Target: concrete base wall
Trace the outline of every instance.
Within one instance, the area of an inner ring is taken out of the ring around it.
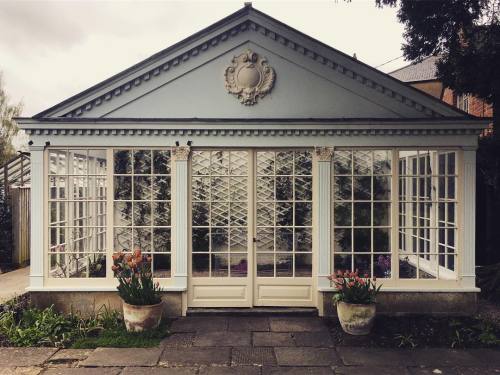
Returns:
[[[98,311],[104,305],[114,310],[122,311],[122,301],[117,292],[31,292],[31,299],[34,305],[40,308],[44,308],[53,305],[57,311],[64,313],[77,313],[82,316],[88,316]],[[164,316],[173,317],[177,317],[182,315],[182,292],[164,292],[162,298],[164,302],[163,309]]]
[[[381,292],[377,297],[377,313],[389,315],[428,314],[435,315],[471,315],[475,313],[477,308],[477,293],[467,292]],[[324,316],[336,316],[336,308],[333,304],[332,299],[335,292],[323,292],[323,299]]]

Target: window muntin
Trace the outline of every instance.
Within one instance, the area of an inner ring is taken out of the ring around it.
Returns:
[[[399,151],[399,215],[400,219],[399,238],[399,279],[456,279],[457,235],[457,223],[456,219],[457,205],[457,193],[456,152],[431,150],[413,151]]]
[[[359,150],[335,150],[333,157],[333,243],[334,271],[359,270],[361,275],[375,276],[381,278],[391,278],[391,206],[392,152],[388,150]]]
[[[106,241],[106,200],[107,172],[106,151],[101,149],[49,149],[48,154],[48,214],[49,232],[48,277],[53,278],[106,278],[106,254],[107,250]]]
[[[312,277],[312,153],[308,151],[258,151],[256,157],[256,245],[257,277]]]
[[[146,255],[151,255],[153,278],[171,278],[171,149],[160,149],[134,148],[132,149],[114,149],[113,154],[113,170],[114,190],[113,195],[114,251],[128,252],[139,249]]]
[[[245,151],[238,151],[209,150],[205,151],[193,151],[192,157],[192,277],[246,277],[248,273],[248,193],[249,153]]]

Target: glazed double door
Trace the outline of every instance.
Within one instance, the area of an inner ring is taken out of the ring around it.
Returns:
[[[310,150],[255,150],[249,149],[213,150],[193,150],[191,160],[191,241],[189,273],[188,305],[192,307],[306,306],[314,306],[313,279],[312,222],[312,173],[313,155]]]

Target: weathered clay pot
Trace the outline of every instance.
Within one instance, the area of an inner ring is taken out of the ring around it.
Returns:
[[[154,305],[146,305],[142,306],[136,305],[131,305],[123,302],[123,307],[124,319],[127,331],[136,332],[153,329],[158,327],[161,319],[162,313],[162,302]]]
[[[373,326],[376,313],[376,304],[351,304],[339,301],[337,304],[337,312],[340,323],[345,332],[352,335],[365,335],[369,334],[371,329]]]

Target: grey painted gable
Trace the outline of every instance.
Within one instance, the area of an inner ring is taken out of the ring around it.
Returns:
[[[274,118],[416,118],[455,117],[464,115],[454,109],[299,32],[250,7],[246,7],[205,30],[90,89],[34,117],[113,118]],[[266,57],[276,72],[277,78],[273,92],[253,106],[246,107],[224,89],[224,71],[233,56],[243,52],[246,48],[250,48]]]
[[[248,42],[221,55],[208,63],[196,68],[166,84],[105,114],[105,106],[100,114],[104,117],[127,118],[189,118],[193,117],[206,118],[344,118],[374,117],[383,118],[419,116],[418,112],[411,112],[407,106],[402,106],[397,113],[377,102],[373,95],[364,97],[355,92],[356,87],[343,87],[341,81],[333,79],[329,80],[252,42]],[[266,57],[276,73],[276,81],[272,92],[253,106],[245,106],[235,97],[227,92],[224,86],[224,72],[233,56],[243,52],[248,48]]]

